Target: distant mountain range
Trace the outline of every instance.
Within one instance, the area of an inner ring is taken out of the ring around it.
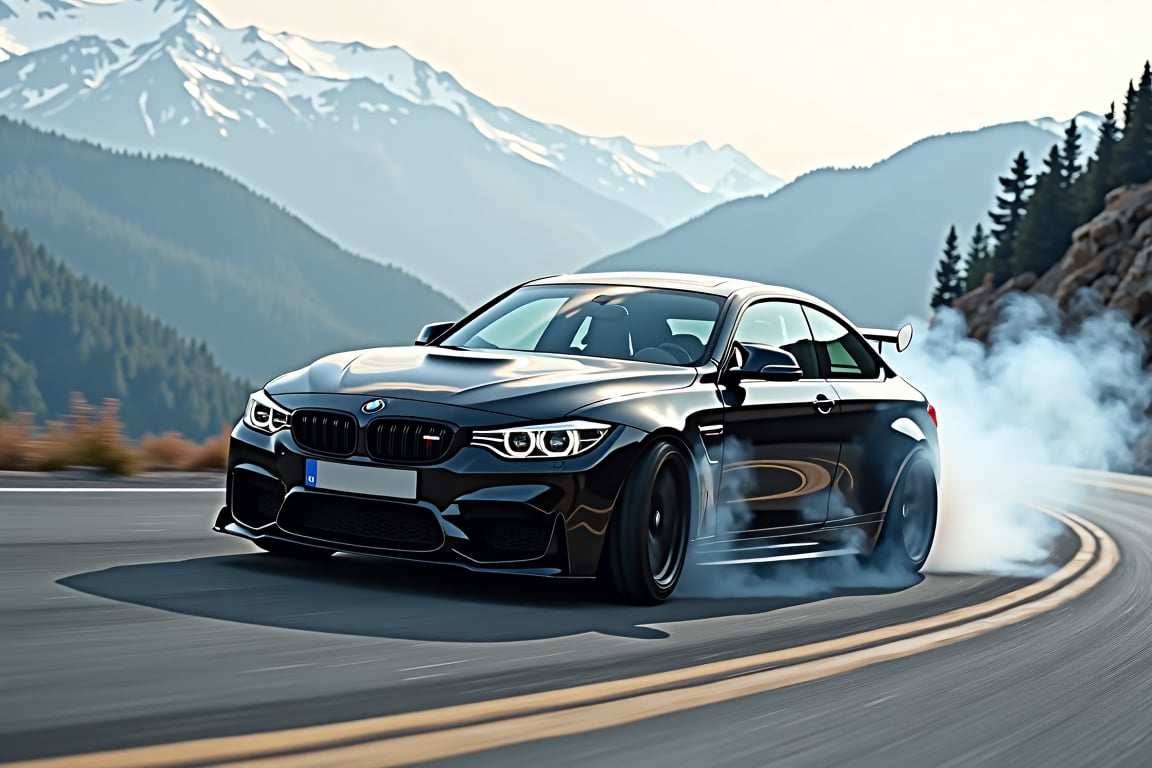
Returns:
[[[317,42],[255,28],[227,29],[194,0],[125,0],[107,5],[69,0],[0,0],[0,85],[0,113],[114,147],[188,157],[222,169],[292,210],[327,236],[360,253],[407,267],[469,304],[485,299],[510,283],[546,272],[565,271],[654,235],[730,199],[772,192],[783,183],[730,146],[644,147],[623,138],[591,138],[556,125],[543,124],[470,93],[453,78],[399,49]]]
[[[219,172],[185,160],[145,158],[118,153],[0,119],[0,206],[10,226],[26,228],[69,268],[100,283],[186,336],[205,341],[225,369],[258,383],[332,351],[391,343],[410,344],[423,323],[461,317],[462,307],[406,272],[352,255],[307,227],[298,219]],[[107,330],[94,326],[94,335]]]
[[[24,231],[12,231],[0,213],[0,329],[0,407],[30,412],[43,419],[67,415],[73,394],[80,394],[90,403],[99,404],[105,397],[121,400],[119,416],[130,435],[176,431],[197,439],[218,435],[240,416],[251,385],[225,373],[202,342],[189,342],[176,331],[112,294],[107,288],[80,277],[50,255]]]
[[[993,205],[998,176],[1006,173],[1014,156],[1023,150],[1036,168],[1053,143],[1060,139],[1068,123],[1046,118],[927,138],[868,168],[818,170],[805,175],[765,199],[746,199],[727,203],[660,236],[589,265],[585,271],[620,270],[659,270],[713,273],[788,285],[827,299],[864,325],[893,325],[910,316],[926,316],[936,266],[948,227],[954,223],[965,238]],[[1084,112],[1075,119],[1084,134],[1083,157],[1094,151],[1101,116]]]

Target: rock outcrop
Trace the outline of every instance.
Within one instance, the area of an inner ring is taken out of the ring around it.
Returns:
[[[1074,231],[1071,245],[1061,260],[1041,277],[1031,273],[1015,276],[1000,287],[993,287],[990,278],[980,287],[958,298],[952,305],[967,317],[970,336],[986,341],[997,316],[999,301],[1006,294],[1016,291],[1050,296],[1067,312],[1082,288],[1090,288],[1100,297],[1107,308],[1127,313],[1137,331],[1147,343],[1146,364],[1152,362],[1152,182],[1116,188],[1106,196],[1104,211]]]

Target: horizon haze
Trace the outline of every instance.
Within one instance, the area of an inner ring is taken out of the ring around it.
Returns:
[[[541,121],[557,123],[589,136],[622,136],[649,145],[707,142],[716,148],[731,143],[771,173],[789,180],[815,168],[869,166],[924,137],[1049,116],[1061,122],[1084,110],[1103,114],[1117,89],[1147,57],[1145,30],[1152,28],[1152,4],[1117,0],[1094,3],[1090,12],[1069,1],[1010,3],[976,0],[959,7],[885,0],[864,5],[838,0],[813,5],[739,0],[705,4],[688,0],[588,1],[579,6],[506,0],[498,5],[435,0],[416,3],[370,0],[328,0],[319,14],[314,4],[263,0],[205,0],[204,4],[229,25],[253,24],[321,39],[397,46],[458,78],[466,88]],[[1092,56],[1074,55],[1090,46]]]

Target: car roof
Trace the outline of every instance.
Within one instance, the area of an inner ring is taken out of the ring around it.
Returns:
[[[744,291],[764,297],[776,297],[803,300],[823,306],[828,305],[816,297],[794,289],[742,279],[699,274],[647,271],[580,273],[549,276],[530,281],[529,285],[565,284],[619,285],[648,288],[689,290],[726,297]]]

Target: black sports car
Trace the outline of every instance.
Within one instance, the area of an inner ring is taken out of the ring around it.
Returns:
[[[549,277],[517,286],[460,321],[426,325],[414,345],[337,353],[273,380],[253,395],[231,438],[226,504],[217,517],[214,530],[248,538],[268,552],[295,557],[325,557],[336,551],[453,563],[476,569],[604,579],[623,600],[649,604],[669,597],[689,561],[703,566],[848,555],[915,572],[925,563],[935,533],[939,463],[935,411],[923,395],[897,375],[879,353],[885,342],[903,350],[912,331],[858,330],[825,302],[797,291],[739,280],[678,274],[622,273]]]

